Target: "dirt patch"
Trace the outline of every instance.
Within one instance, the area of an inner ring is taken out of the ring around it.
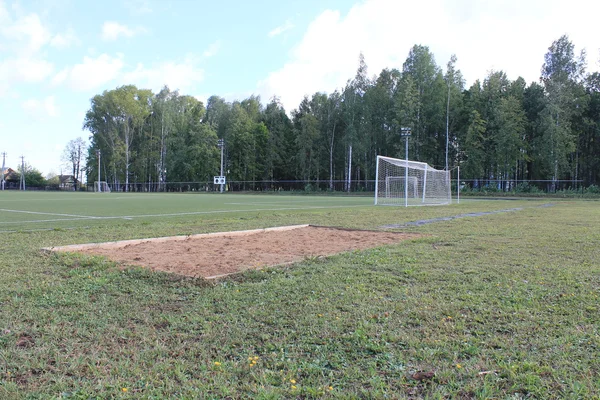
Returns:
[[[195,277],[213,278],[238,272],[249,269],[256,269],[300,261],[308,257],[325,256],[347,251],[365,249],[387,244],[397,243],[421,235],[389,232],[354,230],[303,225],[259,230],[161,238],[83,245],[66,246],[45,249],[51,251],[72,251],[105,256],[114,261],[129,265],[138,265],[157,270]]]

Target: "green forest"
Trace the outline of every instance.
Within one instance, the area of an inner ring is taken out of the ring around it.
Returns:
[[[220,174],[220,150],[216,142],[224,138],[225,173],[229,181],[243,182],[242,188],[252,188],[251,182],[266,182],[262,188],[274,188],[274,182],[290,181],[315,182],[328,189],[344,190],[374,180],[376,155],[404,158],[404,141],[400,136],[400,127],[410,127],[409,159],[425,162],[439,169],[460,167],[461,180],[476,188],[494,181],[505,190],[530,181],[569,182],[577,186],[586,187],[600,184],[600,74],[586,72],[586,51],[576,54],[574,45],[566,35],[551,44],[541,63],[539,82],[526,83],[521,77],[511,82],[504,71],[490,71],[483,80],[477,80],[467,89],[454,55],[444,69],[437,64],[429,48],[420,44],[412,47],[401,69],[385,69],[371,76],[363,54],[359,56],[356,74],[343,87],[329,94],[319,92],[305,97],[295,109],[288,113],[275,96],[264,106],[256,95],[240,101],[228,102],[214,94],[205,104],[194,97],[164,88],[158,93],[128,85],[93,96],[82,127],[90,133],[91,146],[87,149],[87,180],[92,182],[98,179],[98,154],[101,158],[101,178],[120,190],[164,190],[169,182],[212,182],[212,177]]]

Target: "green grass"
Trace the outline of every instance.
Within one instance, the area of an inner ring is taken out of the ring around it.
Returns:
[[[118,218],[75,218],[0,211],[0,231],[0,255],[0,398],[314,398],[600,398],[600,246],[600,203],[591,201],[520,200],[510,201],[465,201],[459,205],[419,208],[372,207],[370,198],[237,195],[136,195],[112,194],[102,197],[82,194],[0,193],[0,209]],[[45,255],[38,250],[45,246],[307,223],[370,229],[387,224],[480,211],[491,211],[520,207],[519,211],[446,221],[403,230],[428,234],[422,238],[391,246],[304,261],[289,267],[246,273],[214,284],[135,268],[121,269],[102,258],[67,255]],[[421,381],[410,379],[415,371],[434,371],[432,379]],[[30,222],[47,219],[70,219],[66,221]],[[538,207],[552,201],[553,207]]]

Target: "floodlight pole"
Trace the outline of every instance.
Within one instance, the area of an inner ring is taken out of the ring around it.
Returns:
[[[221,156],[220,173],[220,177],[223,177],[223,164],[224,146],[225,146],[224,139],[219,139],[218,142],[218,147],[220,148],[221,152]],[[220,187],[220,192],[223,193],[224,191],[224,184],[221,184]]]
[[[24,160],[24,156],[19,157],[22,159],[21,173],[20,182],[20,190],[26,191],[25,182],[25,171]]]
[[[408,207],[408,142],[409,138],[411,135],[411,129],[407,127],[403,127],[402,129],[401,127],[401,134],[400,132],[401,137],[405,137],[405,163],[406,161],[405,170],[405,207]]]
[[[5,162],[6,152],[3,152],[2,154],[3,158],[2,169],[0,172],[1,172],[1,190],[5,190]]]
[[[98,192],[101,192],[101,177],[100,179],[101,173],[101,151],[99,150],[96,151],[98,162]]]

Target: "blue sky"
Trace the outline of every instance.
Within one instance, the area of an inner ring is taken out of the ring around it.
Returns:
[[[298,105],[303,95],[321,91],[332,92],[355,74],[360,51],[365,54],[370,74],[377,74],[383,67],[400,68],[412,44],[428,45],[442,68],[454,52],[468,84],[485,77],[489,70],[504,70],[512,80],[522,75],[528,82],[538,79],[544,55],[551,43],[567,33],[578,51],[585,47],[588,54],[588,71],[598,70],[600,42],[595,19],[600,8],[595,0],[574,0],[567,3],[557,0],[432,0],[425,2],[398,0],[270,0],[252,1],[132,0],[114,1],[38,0],[22,1],[0,0],[0,152],[7,152],[7,166],[15,168],[21,157],[45,174],[61,172],[61,155],[67,142],[80,136],[87,140],[88,133],[80,129],[91,96],[124,84],[132,84],[157,91],[164,85],[204,100],[214,93],[232,101],[257,93],[265,102],[277,94],[289,112]]]

